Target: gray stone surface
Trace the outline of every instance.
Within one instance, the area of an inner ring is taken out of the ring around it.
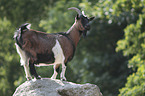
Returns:
[[[18,87],[14,93],[13,96],[103,96],[100,91],[99,87],[97,85],[86,83],[88,84],[77,84],[70,82],[58,80],[53,80],[48,78],[44,78],[40,80],[35,80],[35,79],[28,81],[25,82]]]

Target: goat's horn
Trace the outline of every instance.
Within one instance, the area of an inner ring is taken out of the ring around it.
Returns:
[[[68,8],[68,10],[72,9],[76,11],[79,15],[79,16],[83,14],[82,13],[79,9],[75,7],[70,7],[72,8]]]

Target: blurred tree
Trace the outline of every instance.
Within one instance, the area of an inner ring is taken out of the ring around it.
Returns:
[[[82,38],[77,48],[75,56],[73,60],[68,65],[66,74],[68,81],[71,81],[79,83],[84,83],[88,82],[96,84],[101,88],[102,93],[106,96],[116,96],[119,92],[119,88],[123,87],[126,81],[127,76],[131,71],[126,67],[128,62],[129,63],[129,67],[134,69],[134,73],[128,77],[125,87],[120,90],[120,96],[125,95],[131,95],[133,94],[140,95],[144,94],[143,87],[144,89],[144,68],[145,70],[144,61],[144,26],[144,1],[142,0],[92,0],[44,0],[40,1],[36,0],[27,0],[23,1],[15,0],[4,0],[0,2],[0,34],[1,32],[0,39],[0,71],[0,95],[5,96],[10,96],[14,91],[15,87],[19,85],[26,80],[24,72],[23,67],[20,67],[19,61],[19,57],[15,50],[13,38],[13,34],[15,29],[20,25],[25,22],[32,23],[32,28],[38,30],[47,31],[47,33],[62,32],[62,31],[66,32],[71,26],[74,22],[74,19],[76,15],[76,12],[72,10],[67,10],[67,8],[72,7],[77,7],[85,11],[85,12],[88,17],[94,16],[97,18],[92,22],[91,29],[88,33],[88,36],[84,39]],[[43,68],[38,68],[38,73],[43,77],[50,77],[53,71],[49,67],[49,75],[48,72],[48,67]],[[129,57],[122,57],[122,51],[125,56]],[[118,46],[116,49],[116,43],[118,40]],[[116,53],[116,50],[121,52]],[[125,35],[124,39],[121,38]],[[130,59],[129,62],[126,59]]]
[[[19,75],[21,75],[22,74],[20,66],[16,66],[18,65],[18,55],[17,57],[16,52],[14,48],[14,41],[12,40],[13,38],[14,30],[15,30],[10,21],[5,18],[1,19],[0,17],[0,34],[1,32],[0,39],[0,95],[2,96],[6,96],[11,95],[15,88],[15,86],[19,85],[17,82],[16,85],[14,83],[17,79],[18,81]],[[20,82],[22,81],[21,79]]]
[[[127,82],[124,88],[120,89],[120,93],[119,96],[144,96],[145,94],[145,59],[144,53],[145,51],[145,26],[145,2],[144,0],[140,1],[134,0],[129,1],[129,3],[127,0],[121,3],[123,4],[121,5],[126,4],[127,1],[129,5],[130,4],[131,14],[133,14],[128,17],[128,20],[131,20],[133,17],[134,15],[134,18],[137,18],[137,21],[136,19],[134,20],[135,22],[131,24],[128,25],[124,30],[124,39],[118,41],[118,47],[115,49],[118,51],[122,50],[124,55],[125,56],[129,56],[131,57],[128,64],[128,67],[133,69],[134,71],[134,73],[130,75],[127,79]],[[125,11],[119,10],[123,14],[124,14],[129,11],[129,8],[125,8]],[[119,7],[122,8],[123,6]],[[118,4],[120,4],[119,2]]]
[[[92,28],[85,39],[82,38],[82,39],[79,44],[76,51],[75,58],[68,64],[69,70],[68,68],[66,74],[68,81],[71,81],[79,83],[84,83],[88,82],[96,84],[100,87],[104,95],[111,96],[117,95],[119,93],[118,89],[124,86],[124,84],[129,73],[129,71],[127,67],[127,60],[126,58],[122,56],[121,52],[117,53],[115,52],[116,44],[117,41],[122,38],[123,34],[123,30],[126,26],[128,24],[118,24],[118,22],[112,21],[111,21],[109,17],[112,13],[112,9],[111,9],[114,3],[114,2],[103,0],[105,1],[99,0],[98,1],[98,2],[93,3],[86,0],[81,1],[81,2],[77,0],[69,1],[64,0],[62,1],[57,1],[52,7],[49,11],[48,15],[48,19],[45,19],[41,20],[40,25],[45,30],[49,33],[50,32],[55,32],[64,31],[66,32],[71,26],[74,22],[74,19],[77,13],[75,11],[69,10],[68,12],[67,8],[74,6],[79,6],[80,9],[84,10],[87,16],[90,17],[92,16],[96,16],[96,20],[92,23]],[[70,70],[71,68],[72,72],[70,74]]]
[[[22,24],[27,22],[33,24],[33,27],[36,29],[41,29],[36,27],[38,27],[38,25],[39,21],[43,18],[48,18],[45,16],[47,16],[46,14],[50,6],[54,4],[57,0],[30,0],[20,1],[22,0],[1,0],[0,3],[0,12],[1,18],[4,18],[5,17],[12,22],[12,24],[16,26],[20,26]]]

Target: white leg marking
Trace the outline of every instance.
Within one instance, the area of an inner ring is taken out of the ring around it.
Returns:
[[[58,73],[57,72],[55,68],[56,65],[54,65],[53,68],[54,68],[54,72],[51,78],[52,79],[56,79]]]
[[[20,60],[21,65],[25,66],[24,67],[25,72],[26,76],[27,79],[31,79],[32,78],[29,71],[29,59],[24,51],[15,43],[17,51],[17,52],[19,55],[21,59]]]
[[[55,64],[62,64],[62,78],[66,80],[65,75],[64,77],[65,73],[66,67],[64,63],[65,57],[62,49],[60,44],[58,40],[56,40],[56,44],[55,45],[52,49],[52,52],[53,50],[55,60],[54,65],[55,67]],[[54,67],[54,73],[52,77],[52,78],[56,78],[57,74],[57,73]]]
[[[62,69],[61,76],[61,80],[65,80],[66,82],[66,79],[65,75],[66,67],[64,63],[62,63]]]
[[[29,64],[25,64],[24,67],[25,72],[27,80],[33,79],[32,78],[29,71]]]

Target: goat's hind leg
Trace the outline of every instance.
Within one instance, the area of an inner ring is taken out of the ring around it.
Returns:
[[[27,80],[31,80],[32,78],[29,71],[29,61],[28,63],[29,59],[27,55],[26,55],[25,51],[23,51],[15,42],[16,48],[16,49],[18,53],[19,54],[21,59],[20,60],[21,64],[24,68],[24,69],[26,76]]]
[[[26,65],[23,65],[25,72],[27,80],[31,80],[32,78],[29,71],[29,64],[24,64]]]
[[[40,75],[39,77],[34,66],[34,64],[29,61],[30,72],[33,77],[34,75],[34,78],[39,79],[41,79]]]
[[[24,58],[21,58],[21,65],[23,65],[26,76],[27,80],[31,80],[32,78],[30,74],[29,67],[29,61],[28,63],[29,60],[26,56],[24,60]]]
[[[64,63],[62,63],[62,67],[61,78],[62,81],[66,81],[65,73],[66,69],[66,67]]]

